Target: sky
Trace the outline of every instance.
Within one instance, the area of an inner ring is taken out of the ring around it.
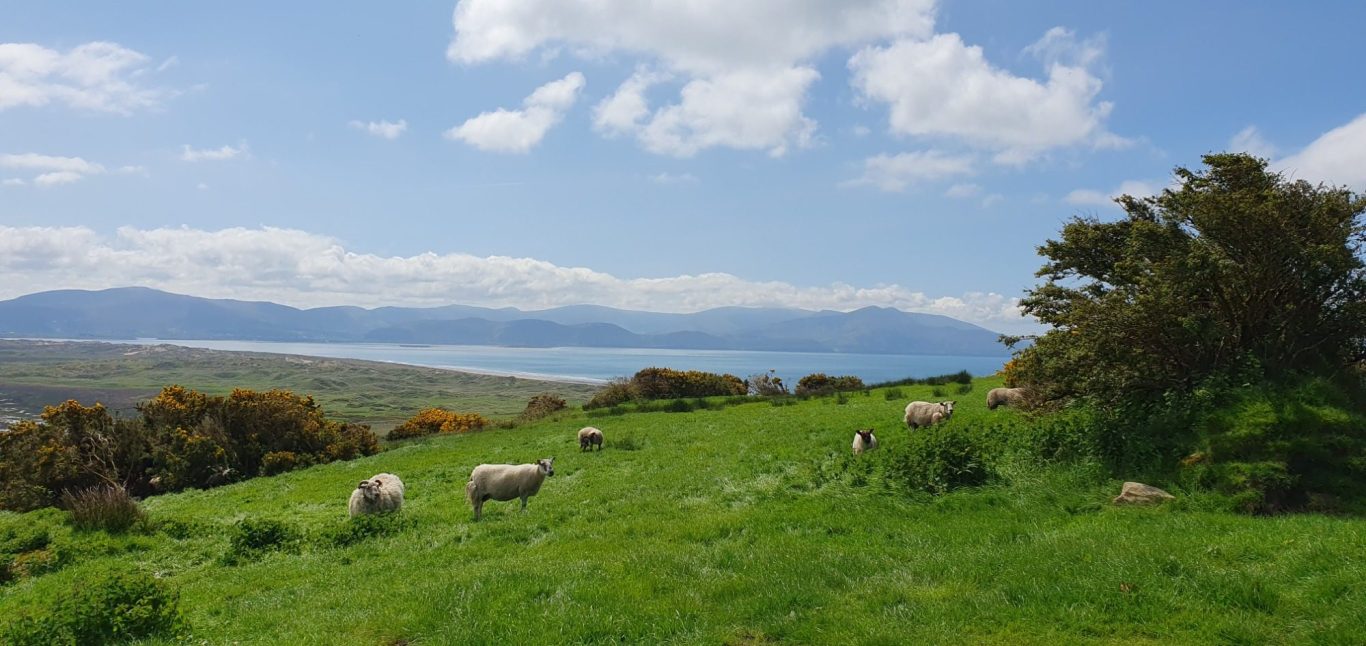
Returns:
[[[1174,166],[1196,167],[1207,152],[1251,151],[1291,177],[1366,190],[1366,95],[1359,38],[1366,2],[1144,2],[962,0],[462,0],[458,2],[198,3],[6,1],[0,35],[0,299],[51,289],[141,285],[199,296],[273,301],[301,307],[468,304],[532,309],[583,303],[676,313],[733,305],[845,310],[871,305],[950,315],[1004,333],[1037,331],[1017,306],[1042,262],[1036,249],[1073,216],[1120,217],[1111,196],[1152,194],[1171,184]]]

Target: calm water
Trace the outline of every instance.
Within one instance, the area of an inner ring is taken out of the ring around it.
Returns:
[[[707,351],[601,348],[521,348],[435,345],[414,347],[391,344],[262,342],[258,341],[187,340],[166,341],[141,339],[113,342],[141,344],[165,343],[206,349],[293,354],[322,357],[372,360],[493,374],[523,376],[560,380],[596,382],[620,376],[628,376],[643,368],[654,366],[735,374],[743,378],[772,370],[791,384],[803,376],[816,372],[838,375],[855,375],[870,383],[912,377],[921,377],[967,370],[976,376],[993,373],[1003,365],[1005,357],[846,354],[742,351]]]

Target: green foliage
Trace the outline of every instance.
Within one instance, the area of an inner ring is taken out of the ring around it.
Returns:
[[[385,513],[383,514],[368,514],[351,517],[340,523],[324,530],[321,534],[323,544],[335,547],[346,547],[377,537],[394,535],[410,529],[415,525],[411,515],[395,513]]]
[[[51,606],[37,613],[20,615],[0,628],[0,642],[16,645],[74,645],[119,643],[158,636],[172,637],[184,631],[185,624],[179,605],[179,595],[164,582],[140,572],[108,570],[80,579]]]
[[[986,452],[980,444],[967,434],[944,425],[936,425],[912,433],[905,450],[894,455],[886,473],[895,483],[910,489],[940,494],[964,487],[980,486],[988,481],[991,475],[988,465]]]
[[[296,528],[286,522],[269,518],[248,518],[240,521],[235,525],[230,538],[229,548],[223,559],[224,564],[235,564],[256,559],[269,551],[296,551],[303,534]]]
[[[1048,280],[1021,300],[1024,311],[1054,328],[1018,355],[1020,379],[1051,397],[1085,395],[1107,403],[1157,399],[1167,392],[1189,393],[1195,385],[1215,375],[1264,374],[1275,380],[1296,372],[1331,373],[1366,357],[1366,273],[1361,256],[1366,200],[1345,188],[1315,186],[1267,171],[1267,162],[1238,153],[1205,155],[1206,171],[1175,170],[1180,186],[1149,198],[1120,197],[1126,217],[1113,223],[1078,217],[1065,226],[1060,240],[1050,240],[1038,250],[1049,260],[1038,273]]]
[[[898,387],[892,387],[894,388],[889,388],[883,391],[884,401],[899,401],[904,399],[905,395],[902,389]]]
[[[839,392],[863,390],[865,386],[862,380],[856,376],[830,376],[823,373],[813,373],[800,379],[795,391],[796,395],[825,395]]]
[[[974,378],[968,371],[964,370],[959,372],[922,378],[909,378],[873,384],[870,388],[883,388],[901,386],[909,386],[924,385],[941,386],[949,384],[971,384]]]
[[[72,523],[78,530],[102,530],[112,533],[125,532],[136,524],[146,521],[146,514],[123,486],[98,485],[83,490],[63,492],[61,505],[69,511]]]
[[[585,410],[618,406],[625,403],[673,399],[745,395],[748,390],[746,383],[733,375],[712,373],[701,371],[682,371],[665,368],[651,367],[639,371],[630,379],[613,379],[584,405]]]

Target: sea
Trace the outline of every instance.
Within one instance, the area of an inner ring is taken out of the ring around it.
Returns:
[[[320,343],[214,340],[182,340],[134,339],[107,342],[148,345],[163,344],[218,350],[289,354],[320,357],[369,360],[456,370],[476,373],[599,384],[615,377],[628,377],[643,368],[655,367],[728,373],[744,378],[770,372],[792,384],[807,374],[821,372],[831,375],[854,375],[870,384],[912,377],[924,377],[966,370],[976,376],[992,374],[1003,366],[1007,356],[919,355],[651,349],[566,347],[560,348],[521,348],[486,346],[355,343]]]

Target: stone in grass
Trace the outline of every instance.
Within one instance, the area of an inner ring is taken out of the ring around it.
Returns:
[[[1176,498],[1164,490],[1138,482],[1124,482],[1120,495],[1113,499],[1114,504],[1156,504]]]

